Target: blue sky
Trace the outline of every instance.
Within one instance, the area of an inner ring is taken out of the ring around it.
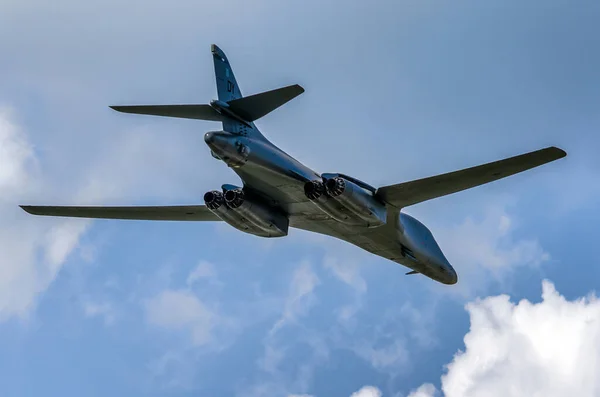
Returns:
[[[48,2],[4,0],[0,14],[0,258],[0,395],[5,396],[352,396],[444,396],[523,395],[537,391],[552,395],[593,395],[600,385],[593,375],[600,370],[599,303],[589,294],[597,288],[600,163],[597,156],[600,53],[597,48],[599,4],[593,1],[467,1],[451,4],[439,1],[291,2],[233,0],[226,3],[139,1]],[[129,116],[112,112],[107,105],[142,103],[204,103],[216,97],[210,43],[217,43],[228,55],[244,95],[299,82],[307,92],[256,123],[273,142],[319,172],[344,172],[379,186],[471,166],[555,144],[568,151],[568,158],[508,179],[405,209],[428,225],[459,274],[459,284],[448,287],[419,276],[404,277],[405,269],[339,241],[298,231],[274,242],[246,235],[222,224],[65,220],[31,217],[19,210],[16,204],[189,204],[201,202],[204,192],[238,180],[234,173],[211,157],[201,135],[220,126],[209,122]]]

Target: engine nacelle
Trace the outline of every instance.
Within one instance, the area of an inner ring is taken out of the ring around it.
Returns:
[[[216,190],[208,192],[204,195],[205,205],[222,220],[241,231],[262,237],[282,237],[288,235],[289,224],[289,220],[287,216],[275,208],[270,207],[253,198],[246,197],[242,188],[236,189],[229,189],[222,192]]]
[[[377,200],[373,195],[351,181],[345,179],[340,177],[334,177],[323,181],[310,181],[305,184],[304,189],[305,195],[323,211],[340,222],[351,225],[364,225],[370,227],[375,227],[380,226],[386,223],[387,214],[387,210],[384,204]]]

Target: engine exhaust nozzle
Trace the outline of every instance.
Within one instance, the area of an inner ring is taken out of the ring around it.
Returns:
[[[244,192],[240,189],[231,189],[233,190],[229,190],[225,191],[224,195],[224,199],[227,206],[232,209],[237,208],[243,204],[244,200]]]
[[[215,191],[210,191],[206,193],[205,192],[204,199],[205,203],[208,208],[212,210],[216,210],[217,209],[224,203],[223,194],[219,191],[213,190]]]
[[[344,192],[346,187],[346,183],[344,179],[339,177],[335,177],[335,178],[328,179],[325,184],[326,189],[328,194],[332,197],[335,197],[340,195]]]
[[[304,186],[304,191],[307,198],[311,200],[316,200],[320,197],[325,193],[325,189],[324,184],[320,181],[316,180],[318,181],[311,181],[307,182]]]

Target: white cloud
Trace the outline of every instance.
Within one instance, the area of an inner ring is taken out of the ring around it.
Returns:
[[[288,289],[287,295],[280,316],[271,328],[264,340],[264,354],[258,361],[259,368],[266,372],[271,380],[267,381],[262,380],[246,390],[239,392],[241,396],[249,395],[255,397],[266,395],[294,395],[307,389],[312,379],[315,365],[328,357],[328,347],[324,342],[322,335],[304,327],[298,320],[307,314],[316,302],[314,291],[320,281],[309,262],[302,262],[294,271]],[[289,349],[293,349],[297,344],[306,345],[309,349],[311,357],[298,364],[298,368],[292,372],[288,370],[284,371],[280,368],[280,364],[284,361]],[[294,338],[281,338],[279,332],[285,327],[292,325],[302,329]]]
[[[64,220],[59,224],[51,228],[46,235],[46,240],[45,242],[47,247],[45,255],[47,261],[56,273],[62,264],[77,245],[79,238],[87,228],[91,222],[90,220],[78,219],[70,219]]]
[[[506,295],[490,297],[470,303],[467,307],[471,321],[471,327],[465,338],[465,351],[457,354],[448,366],[448,372],[442,378],[443,395],[447,397],[494,397],[529,396],[536,395],[553,397],[574,396],[597,396],[600,389],[600,379],[597,375],[600,371],[600,301],[594,295],[569,301],[558,293],[551,282],[543,281],[542,301],[536,304],[524,299],[515,305]],[[409,397],[429,397],[435,395],[434,387],[424,385],[420,392],[413,392]]]
[[[364,386],[358,391],[353,393],[350,397],[381,397],[382,395],[381,391],[377,388],[373,386]]]
[[[295,322],[299,316],[305,315],[314,303],[315,299],[313,291],[320,281],[308,262],[304,262],[294,271],[281,317],[278,319],[270,330],[265,341],[265,351],[264,355],[259,361],[261,368],[270,373],[276,373],[278,370],[278,365],[285,356],[286,348],[281,346],[277,345],[274,339],[277,332],[286,325]]]
[[[191,168],[185,161],[176,162],[188,146],[184,139],[160,139],[160,135],[146,129],[121,133],[118,143],[113,141],[95,148],[94,155],[99,154],[87,167],[76,167],[76,173],[69,176],[70,186],[52,180],[51,167],[40,167],[34,148],[27,134],[15,121],[15,113],[7,107],[0,107],[0,247],[0,321],[13,317],[26,318],[35,307],[38,298],[52,283],[68,258],[78,246],[79,240],[91,224],[91,220],[37,217],[27,214],[19,208],[19,204],[33,204],[44,200],[67,204],[101,204],[118,199],[121,204],[125,197],[139,197],[139,192],[149,185],[155,189],[145,193],[158,197],[181,195],[187,189],[186,174],[164,164],[169,164],[187,170]],[[135,159],[151,157],[155,160],[150,167],[145,161],[135,165]],[[53,160],[51,154],[44,158],[51,165]],[[89,246],[83,256],[89,259]],[[171,173],[175,175],[181,175],[181,179],[172,177]]]
[[[408,397],[433,397],[437,395],[437,391],[434,385],[428,383],[422,385],[418,388],[410,393]]]
[[[32,170],[35,166],[36,161],[32,147],[25,134],[13,121],[14,116],[12,110],[5,107],[0,107],[0,193],[1,191],[0,200],[5,200],[16,195],[21,193],[28,188],[32,175]]]
[[[219,318],[204,305],[194,294],[189,291],[183,290],[164,290],[146,303],[146,316],[149,323],[166,329],[189,332],[192,342],[196,346],[204,345],[210,342],[212,338],[211,332]]]
[[[91,318],[95,317],[99,317],[103,318],[105,325],[110,325],[114,323],[115,317],[115,311],[113,305],[107,302],[97,303],[89,301],[83,302],[83,309],[85,316]]]
[[[26,133],[14,121],[14,113],[6,108],[0,108],[0,220],[0,277],[0,321],[14,316],[24,319],[29,315],[39,294],[45,291],[55,278],[67,258],[75,247],[79,237],[86,227],[86,221],[54,219],[34,219],[22,211],[18,205],[24,197],[39,190],[40,176],[35,153]]]
[[[409,361],[409,356],[404,337],[393,339],[383,347],[375,347],[375,342],[378,340],[372,340],[362,343],[358,343],[354,346],[352,348],[355,353],[367,361],[376,369],[380,371],[384,371],[389,370],[396,373],[401,368],[405,368]]]
[[[338,258],[331,255],[327,255],[324,260],[324,266],[332,271],[337,278],[353,288],[360,293],[365,293],[367,290],[367,285],[364,279],[361,275],[358,265],[355,261],[345,260],[343,261]]]
[[[400,309],[399,313],[394,318],[399,326],[403,324],[409,329],[408,333],[412,339],[422,348],[426,348],[434,346],[439,342],[434,333],[437,313],[436,314],[437,304],[435,300],[429,305],[424,305],[417,308],[409,301],[405,302]]]
[[[329,269],[336,278],[351,287],[354,293],[353,302],[335,309],[338,321],[343,325],[349,328],[356,326],[356,313],[362,309],[363,303],[363,296],[367,291],[367,284],[360,271],[360,259],[353,251],[357,248],[349,246],[346,242],[335,242],[334,247],[324,258],[323,264],[326,269]],[[342,246],[342,249],[335,249]]]
[[[186,281],[187,285],[191,285],[198,281],[202,279],[211,279],[216,277],[216,271],[213,265],[209,262],[204,261],[200,261],[200,262],[189,275]]]
[[[288,323],[296,321],[297,318],[305,314],[315,302],[313,291],[320,282],[317,276],[313,271],[309,263],[304,262],[294,272],[290,286],[288,296],[286,300],[284,310],[280,319],[273,326],[269,334],[272,335]]]
[[[475,293],[484,291],[492,279],[503,283],[507,276],[520,267],[536,267],[550,259],[550,255],[544,250],[535,238],[514,238],[514,232],[517,227],[514,217],[510,216],[504,204],[499,204],[487,208],[482,217],[469,216],[459,224],[448,228],[436,228],[436,238],[450,262],[458,272],[459,278],[459,283],[451,288],[446,288],[445,291],[471,296]]]
[[[382,397],[381,391],[377,388],[373,386],[364,386],[359,390],[353,393],[350,397]],[[308,394],[300,394],[302,395],[295,394],[291,394],[287,397],[316,397]],[[413,397],[427,397],[425,396],[417,395]]]

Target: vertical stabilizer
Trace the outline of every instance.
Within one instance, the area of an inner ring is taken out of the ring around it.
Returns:
[[[218,98],[219,101],[226,103],[233,100],[242,98],[243,97],[230,64],[225,54],[216,44],[211,44],[211,50],[213,57]],[[235,134],[261,136],[260,132],[256,128],[253,123],[242,123],[231,118],[225,118],[222,123],[224,130]]]
[[[233,71],[225,54],[217,45],[213,44],[212,43],[211,50],[213,57],[217,89],[218,93],[218,98],[220,101],[227,102],[234,99],[238,99],[242,97],[241,92],[234,75]]]

